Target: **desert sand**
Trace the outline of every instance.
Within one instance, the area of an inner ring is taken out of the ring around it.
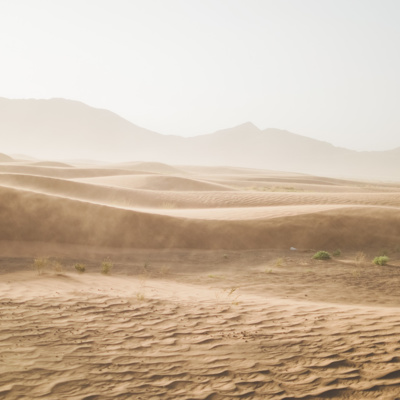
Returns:
[[[206,400],[243,399],[400,399],[400,216],[400,184],[343,180],[291,173],[227,167],[172,166],[158,163],[86,164],[5,160],[0,166],[0,399],[21,399],[199,399]],[[321,249],[336,255],[325,262],[311,257]],[[390,263],[380,267],[371,262],[374,256],[388,254]],[[101,274],[101,263],[109,259],[113,266],[109,274]],[[77,263],[87,265],[84,274],[74,270]]]

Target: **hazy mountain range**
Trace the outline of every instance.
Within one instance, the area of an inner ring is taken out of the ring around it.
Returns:
[[[116,162],[125,161],[155,161],[174,164],[209,165],[224,165],[289,171],[332,176],[392,180],[400,180],[400,147],[390,151],[360,152],[337,147],[327,143],[278,129],[260,129],[250,122],[231,128],[204,135],[186,138],[178,136],[160,134],[140,127],[107,110],[97,109],[76,101],[62,99],[40,100],[15,100],[0,98],[0,152],[8,154],[21,153],[49,160],[74,159],[91,159]]]

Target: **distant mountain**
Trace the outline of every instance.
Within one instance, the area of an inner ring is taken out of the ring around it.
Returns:
[[[26,153],[34,156],[49,159],[72,158],[93,158],[103,160],[131,160],[139,154],[147,159],[154,155],[153,144],[162,145],[168,137],[137,126],[115,114],[107,110],[93,108],[82,103],[63,99],[39,100],[30,99],[24,100],[13,100],[0,98],[0,140],[2,144],[2,150],[8,153]]]
[[[15,160],[11,157],[5,154],[1,153],[0,154],[0,162],[11,162]]]
[[[254,168],[271,169],[340,177],[393,180],[400,180],[400,148],[388,151],[372,152],[359,152],[336,147],[331,144],[278,129],[269,129],[261,130],[250,122],[231,128],[218,131],[214,133],[187,138],[169,135],[164,135],[139,127],[107,110],[97,109],[76,101],[62,99],[40,100],[13,100],[0,98],[0,137],[1,151],[8,153],[25,153],[48,160],[73,159],[95,159],[107,161],[154,161],[172,164],[211,165],[225,165]]]

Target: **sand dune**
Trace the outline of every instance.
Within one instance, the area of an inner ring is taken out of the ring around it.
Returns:
[[[52,167],[68,168],[72,168],[72,165],[67,164],[62,162],[46,161],[40,161],[32,163],[33,166],[37,166]]]
[[[400,303],[400,185],[350,181],[278,172],[223,167],[213,168],[134,163],[80,167],[49,162],[32,165],[21,163],[0,164],[0,398],[5,399],[210,399],[315,399],[338,398],[357,399],[398,399],[400,383],[400,325],[396,319]],[[315,250],[342,250],[330,261],[312,260]],[[114,264],[112,275],[100,275],[100,264],[108,256]],[[371,263],[373,256],[389,253],[389,265],[379,267]],[[32,268],[34,258],[46,257],[41,270]],[[86,264],[86,273],[78,275],[73,266],[78,262]]]
[[[124,162],[126,163],[112,164],[112,168],[120,168],[143,172],[152,173],[172,175],[186,175],[187,172],[177,167],[176,167],[162,163],[156,162]]]
[[[307,248],[324,247],[339,247],[346,248],[387,246],[397,244],[400,228],[400,209],[395,207],[331,207],[308,206],[297,212],[294,207],[286,216],[283,207],[277,207],[278,213],[275,217],[270,207],[265,209],[266,216],[262,217],[258,209],[257,219],[249,219],[254,210],[236,209],[232,218],[232,209],[217,209],[213,211],[219,217],[205,219],[205,209],[194,219],[195,211],[184,212],[171,209],[161,215],[150,210],[130,210],[15,189],[2,187],[0,193],[2,204],[0,210],[0,222],[3,228],[0,233],[0,239],[6,240],[43,241],[92,245],[143,248],[176,248],[231,249],[303,247]],[[245,218],[239,219],[241,212]],[[225,212],[227,218],[223,218]]]
[[[9,162],[13,162],[14,161],[13,158],[3,153],[0,153],[0,162],[7,162],[5,163]]]
[[[169,176],[149,175],[143,174],[141,175],[111,176],[105,177],[87,178],[79,180],[81,181],[91,183],[136,189],[177,191],[226,191],[233,190],[231,187],[224,185],[198,180],[173,176]]]
[[[0,165],[0,173],[16,173],[29,174],[41,176],[53,177],[57,177],[65,179],[102,176],[115,175],[119,174],[122,175],[129,173],[129,171],[120,169],[92,168],[68,168],[39,166],[27,165],[5,165]]]

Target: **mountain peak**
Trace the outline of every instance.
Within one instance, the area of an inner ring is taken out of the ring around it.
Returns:
[[[217,136],[224,135],[228,135],[247,134],[260,133],[261,131],[258,127],[251,122],[246,122],[244,123],[230,128],[219,130],[211,134],[212,135],[219,135]],[[205,135],[200,135],[203,136]]]
[[[237,126],[238,127],[240,127],[244,129],[249,129],[258,130],[258,131],[260,130],[255,124],[250,121],[248,121],[244,123]]]

